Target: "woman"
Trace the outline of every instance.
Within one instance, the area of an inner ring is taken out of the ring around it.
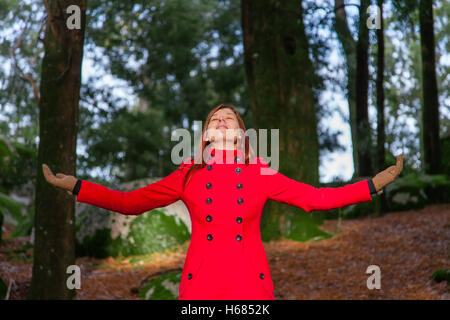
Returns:
[[[382,188],[393,181],[401,173],[403,156],[398,156],[396,166],[392,166],[381,172],[372,179],[364,180],[337,188],[317,188],[291,179],[270,168],[261,158],[255,158],[250,146],[244,123],[233,106],[222,104],[213,109],[208,115],[203,129],[202,140],[196,159],[187,158],[176,171],[160,180],[145,187],[132,191],[124,192],[113,190],[91,182],[62,174],[53,175],[50,169],[44,164],[43,171],[48,182],[77,196],[76,200],[127,215],[137,215],[155,208],[166,206],[178,200],[183,200],[190,213],[192,228],[191,240],[184,265],[179,290],[179,299],[250,299],[255,300],[274,299],[273,286],[267,258],[262,243],[260,233],[260,221],[263,208],[267,200],[271,199],[301,208],[308,212],[316,210],[327,210],[372,200],[371,194],[382,192]]]

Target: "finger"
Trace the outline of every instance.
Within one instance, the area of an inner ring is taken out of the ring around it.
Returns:
[[[396,165],[395,165],[393,170],[390,170],[390,172],[394,171],[393,172],[394,177],[397,177],[399,175],[402,170],[403,166],[403,154],[398,156],[397,155]]]
[[[380,195],[383,193],[383,189],[379,189],[381,190],[377,191],[377,194]]]
[[[70,195],[73,195],[72,192],[71,192],[67,190],[66,192]]]
[[[50,168],[45,164],[43,164],[43,169],[44,167],[45,172],[49,173],[48,174],[53,176],[54,175]]]
[[[56,174],[56,177],[60,178],[64,178],[65,176],[65,175],[61,173],[57,173],[59,174]]]
[[[396,166],[399,174],[402,170],[403,166],[403,159],[404,155],[402,154],[397,157],[397,161]]]
[[[52,182],[54,180],[54,176],[52,172],[48,166],[44,164],[43,165],[43,172],[45,177],[47,181]]]

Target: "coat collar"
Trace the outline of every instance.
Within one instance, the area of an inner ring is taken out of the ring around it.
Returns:
[[[244,159],[243,158],[243,151],[240,149],[229,150],[223,149],[212,148],[208,148],[208,156],[206,160],[208,164],[212,163],[225,164],[230,164],[243,163]]]

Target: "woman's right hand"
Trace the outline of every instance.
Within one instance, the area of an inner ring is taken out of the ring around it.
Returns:
[[[69,175],[65,175],[61,173],[56,173],[56,177],[50,169],[46,164],[42,165],[44,175],[46,180],[48,182],[56,187],[60,188],[67,191],[68,194],[73,195],[73,193],[72,192],[78,179],[73,176]]]
[[[378,194],[380,194],[383,192],[382,188],[386,186],[388,184],[394,181],[401,172],[403,168],[403,159],[404,155],[402,154],[398,156],[397,157],[396,166],[391,166],[377,174],[376,176],[372,178],[373,183]]]

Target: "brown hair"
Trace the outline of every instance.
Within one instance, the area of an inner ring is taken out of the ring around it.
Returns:
[[[225,104],[221,104],[209,112],[203,127],[200,146],[197,154],[195,163],[191,166],[185,176],[183,184],[183,191],[185,186],[195,172],[205,167],[207,163],[204,161],[203,154],[205,149],[211,142],[204,140],[205,132],[209,125],[211,117],[213,116],[215,112],[221,109],[228,108],[232,110],[236,116],[240,128],[244,134],[244,139],[235,139],[236,149],[243,149],[244,153],[244,162],[246,167],[250,163],[250,159],[254,157],[254,152],[249,143],[249,138],[246,134],[246,129],[244,123],[242,119],[234,107],[230,105]]]

